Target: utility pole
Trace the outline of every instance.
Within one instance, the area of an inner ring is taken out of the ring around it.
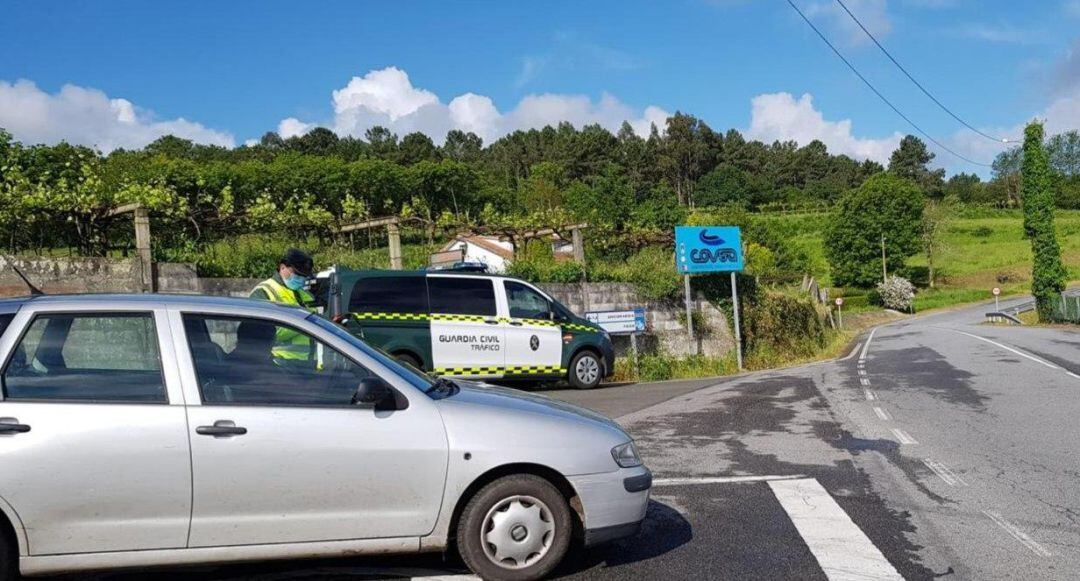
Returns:
[[[883,284],[887,283],[886,251],[885,242],[887,241],[883,233],[881,236],[881,250],[882,262],[883,280]]]

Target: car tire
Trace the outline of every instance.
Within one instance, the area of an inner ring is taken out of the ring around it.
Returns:
[[[18,553],[14,539],[9,538],[7,533],[3,529],[2,525],[0,525],[0,581],[14,581],[20,578],[18,568]]]
[[[592,389],[599,385],[603,375],[603,365],[598,356],[594,353],[590,351],[581,351],[571,361],[568,371],[568,380],[572,387],[579,389]]]
[[[422,371],[423,370],[420,361],[414,356],[408,353],[399,353],[393,356],[399,362],[404,363]]]
[[[482,579],[494,581],[529,581],[543,578],[559,565],[568,551],[573,533],[573,522],[568,502],[554,485],[539,476],[523,474],[503,477],[488,484],[472,497],[462,512],[456,534],[459,553],[467,566]]]

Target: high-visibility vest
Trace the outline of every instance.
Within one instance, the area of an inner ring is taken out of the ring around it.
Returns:
[[[316,354],[309,337],[299,332],[286,327],[279,326],[276,330],[272,356],[283,363],[298,363],[315,360]],[[268,296],[270,301],[283,304],[303,307],[315,313],[314,307],[308,306],[314,303],[314,296],[302,289],[295,292],[271,278],[258,284],[254,290],[261,290]]]

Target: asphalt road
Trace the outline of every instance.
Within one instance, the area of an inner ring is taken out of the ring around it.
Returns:
[[[1058,329],[985,326],[981,324],[987,305],[962,310],[904,320],[875,329],[843,360],[718,380],[620,386],[588,392],[556,391],[547,393],[617,417],[636,439],[657,480],[648,516],[640,536],[579,553],[558,574],[565,579],[978,579],[1080,579],[1080,332]],[[459,564],[428,556],[388,559],[358,559],[97,575],[101,581],[225,579],[252,581],[311,579],[469,578]]]

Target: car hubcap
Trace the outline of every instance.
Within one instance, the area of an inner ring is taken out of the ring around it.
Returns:
[[[599,364],[593,357],[583,357],[578,362],[576,366],[576,374],[579,380],[584,383],[589,384],[593,383],[599,377]]]
[[[550,509],[542,502],[531,496],[513,496],[497,503],[487,513],[481,533],[481,539],[485,554],[495,564],[508,569],[522,569],[535,563],[546,555],[554,541],[555,525]]]

